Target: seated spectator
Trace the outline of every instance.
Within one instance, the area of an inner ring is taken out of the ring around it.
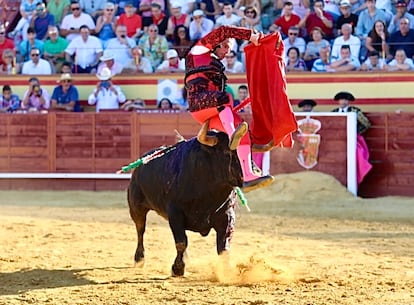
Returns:
[[[163,60],[168,49],[168,43],[165,37],[158,34],[158,29],[156,25],[153,24],[148,27],[148,34],[141,37],[138,43],[139,48],[142,50],[144,56],[150,60],[152,66],[154,71]]]
[[[352,27],[352,35],[355,35],[355,28],[357,24],[358,20],[358,15],[352,12],[350,0],[341,0],[339,5],[339,9],[341,14],[338,18],[336,24],[336,30],[337,30],[336,34],[337,36],[342,35],[341,28],[343,24],[350,24]]]
[[[185,70],[185,61],[184,59],[180,59],[176,50],[174,49],[169,49],[166,54],[167,60],[164,60],[157,68],[155,72],[165,73],[184,72]]]
[[[116,62],[123,68],[132,59],[132,55],[131,51],[136,45],[135,40],[127,36],[127,30],[126,26],[119,24],[121,25],[117,25],[115,32],[117,37],[111,39],[108,41],[106,50],[110,51],[113,55]]]
[[[142,34],[142,19],[140,15],[136,14],[136,8],[133,3],[134,2],[128,1],[125,5],[125,12],[120,15],[117,21],[117,26],[122,25],[126,26],[127,30],[127,36],[132,39],[137,40]]]
[[[145,101],[139,98],[138,98],[134,100],[128,100],[124,103],[122,104],[120,108],[126,111],[144,110],[146,107]]]
[[[241,16],[240,25],[242,27],[253,29],[253,28],[258,31],[263,31],[261,23],[261,18],[257,11],[255,7],[251,6],[249,6],[244,9],[244,15]]]
[[[176,27],[175,26],[173,37],[173,44],[172,42],[173,47],[177,52],[180,58],[185,58],[185,57],[193,43],[190,39],[189,32],[188,27],[187,29],[184,25],[180,25]]]
[[[373,28],[374,24],[377,20],[381,20],[385,23],[387,19],[386,15],[384,11],[376,8],[375,6],[376,2],[375,0],[365,0],[366,8],[359,14],[358,21],[356,28],[355,33],[361,40],[363,45],[365,45],[365,39],[368,35],[368,34]]]
[[[168,18],[163,11],[160,4],[156,3],[152,3],[151,5],[152,23],[153,24],[154,24],[158,27],[158,31],[159,35],[166,35],[166,32],[168,24]],[[148,26],[144,26],[144,32],[147,33],[148,31]]]
[[[370,52],[376,51],[380,54],[385,58],[392,58],[389,53],[389,46],[387,42],[389,39],[389,34],[387,30],[384,21],[379,20],[374,23],[373,29],[371,30],[366,38],[365,43],[366,49]],[[362,55],[365,56],[365,54]]]
[[[328,12],[324,10],[324,0],[316,0],[313,2],[313,6],[314,12],[307,11],[304,18],[300,21],[299,26],[300,28],[305,27],[306,31],[309,35],[315,27],[319,27],[322,31],[327,39],[329,40],[334,38],[333,28],[334,20],[333,16]]]
[[[85,13],[89,15],[95,20],[100,16],[102,15],[106,5],[107,1],[108,0],[77,0],[82,8],[84,13]]]
[[[31,28],[32,26],[35,30],[36,34],[36,39],[43,41],[45,41],[48,37],[48,27],[50,26],[54,26],[55,24],[55,19],[53,15],[49,13],[47,9],[45,3],[41,2],[37,4],[36,9],[36,13],[33,17],[31,23]]]
[[[327,47],[323,47],[319,49],[320,58],[316,59],[313,63],[311,70],[311,72],[333,72],[335,71],[331,68],[330,61],[330,48],[328,45]]]
[[[245,84],[238,86],[237,95],[238,95],[236,100],[235,98],[233,102],[233,107],[235,107],[239,105],[241,103],[247,98],[249,94],[247,85],[243,85]],[[242,108],[241,112],[244,112]]]
[[[305,53],[303,57],[304,60],[307,65],[308,69],[311,69],[315,60],[320,58],[320,55],[319,50],[322,48],[330,47],[330,43],[327,40],[323,39],[323,33],[321,29],[317,27],[315,28],[314,28],[310,34],[310,36],[312,40],[307,43],[306,49]]]
[[[229,2],[225,2],[222,7],[222,9],[223,15],[220,15],[216,20],[215,24],[215,28],[217,28],[223,25],[235,26],[239,26],[241,18],[235,14],[233,12],[233,5]]]
[[[354,58],[359,58],[360,50],[361,46],[361,42],[359,38],[351,34],[352,32],[352,25],[350,24],[343,24],[341,30],[342,35],[338,36],[334,41],[332,46],[331,55],[331,61],[336,60],[340,57],[340,50],[343,45],[348,45],[350,46],[351,56],[356,57]]]
[[[304,112],[313,112],[314,107],[317,105],[316,101],[315,101],[311,99],[305,99],[298,103],[298,108],[299,108]]]
[[[79,2],[72,0],[70,7],[72,14],[66,15],[63,19],[60,28],[60,35],[66,38],[69,42],[76,38],[81,36],[80,32],[82,26],[87,26],[90,32],[95,30],[95,22],[89,14],[82,12],[82,8]]]
[[[29,87],[24,93],[23,98],[21,104],[21,108],[26,109],[30,111],[39,111],[48,109],[50,105],[50,97],[48,92],[46,88],[40,86],[40,82],[38,78],[33,77],[29,79]]]
[[[70,0],[48,0],[47,3],[47,8],[48,12],[52,14],[54,16],[56,25],[60,25],[62,21],[64,16],[65,16],[69,13],[70,9]]]
[[[157,107],[160,111],[164,111],[173,110],[173,105],[171,101],[167,98],[163,98],[158,102]]]
[[[414,58],[414,30],[410,29],[409,19],[405,18],[401,18],[400,21],[399,30],[391,35],[389,40],[390,50],[391,55],[395,57],[396,50],[400,49],[404,50],[408,58]]]
[[[348,45],[343,45],[341,48],[340,53],[340,57],[336,60],[331,62],[330,67],[336,71],[334,72],[338,72],[351,71],[358,70],[360,67],[360,63],[358,58],[354,57],[351,55],[350,46]]]
[[[304,39],[300,37],[298,37],[299,35],[299,28],[297,27],[291,27],[289,30],[288,34],[288,38],[287,38],[283,40],[285,47],[285,55],[287,55],[287,50],[291,48],[291,47],[295,47],[299,50],[300,54],[300,57],[303,57],[306,49],[306,43]]]
[[[179,26],[184,26],[188,28],[190,24],[190,16],[182,12],[181,8],[181,4],[175,1],[173,1],[171,5],[171,15],[168,20],[168,23],[166,33],[167,39],[171,42],[174,38],[175,29]]]
[[[3,51],[2,58],[1,58],[3,63],[1,64],[0,65],[0,75],[12,75],[20,73],[20,69],[21,69],[20,65],[16,60],[14,51],[11,49],[7,49]]]
[[[69,73],[68,74],[72,73],[72,65],[68,62],[64,61],[66,62],[63,62],[61,67],[59,71],[57,72],[63,74],[65,73]]]
[[[411,58],[407,58],[407,57],[404,50],[402,49],[398,49],[395,54],[395,58],[390,62],[384,66],[384,70],[387,71],[406,71],[413,70],[414,68],[413,60]]]
[[[42,56],[44,51],[44,42],[38,39],[36,39],[36,33],[34,28],[30,27],[29,27],[27,31],[27,39],[22,41],[19,45],[18,51],[19,55],[17,58],[18,62],[22,62],[30,60],[30,51],[34,48],[38,49],[40,51],[40,55]]]
[[[24,62],[22,69],[22,74],[37,75],[48,75],[52,74],[51,66],[48,61],[41,58],[40,57],[40,50],[36,48],[32,48],[30,52],[30,58],[32,58],[28,61]]]
[[[112,77],[111,72],[109,68],[103,68],[101,72],[96,75],[99,80],[95,88],[88,98],[88,105],[96,105],[96,113],[103,109],[119,109],[119,104],[125,103],[126,99],[124,94],[119,86],[114,85],[111,79]]]
[[[187,91],[185,87],[185,85],[177,94],[176,98],[173,102],[173,109],[175,109],[181,111],[187,111],[189,106],[188,104],[187,97]]]
[[[225,72],[228,73],[240,73],[244,72],[244,68],[242,63],[237,59],[237,55],[235,51],[230,51],[228,54],[227,53],[222,61],[222,62],[225,68]]]
[[[244,14],[243,13],[247,7],[251,7],[254,8],[257,13],[258,16],[262,15],[261,14],[261,4],[260,0],[237,0],[234,4],[234,10],[237,14],[237,15],[241,16]]]
[[[36,7],[38,3],[43,2],[40,0],[22,0],[20,3],[20,9],[19,7],[20,16],[21,16],[16,26],[12,32],[11,33],[12,36],[22,36],[22,40],[26,40],[27,38],[27,30],[29,27],[33,16],[35,15],[36,11]]]
[[[304,61],[300,56],[299,49],[296,47],[290,47],[287,52],[287,54],[286,71],[291,72],[300,72],[307,71],[306,65]]]
[[[17,110],[20,106],[20,100],[18,96],[19,95],[13,94],[11,87],[9,86],[11,85],[4,85],[2,89],[2,93],[0,96],[0,112],[13,112]]]
[[[380,58],[380,53],[379,55],[378,51],[374,50],[375,51],[370,51],[367,58],[363,63],[361,66],[360,70],[363,71],[379,71],[384,69],[385,61],[383,58]]]
[[[60,79],[57,81],[61,84],[54,88],[53,93],[51,99],[51,109],[55,110],[73,112],[80,112],[81,110],[79,99],[79,94],[77,88],[73,84],[73,79],[71,74],[66,73],[60,75]]]
[[[127,65],[123,68],[122,73],[132,74],[147,73],[152,73],[153,69],[150,60],[142,55],[142,50],[138,47],[136,47],[132,49],[132,55],[133,57]]]
[[[289,29],[292,27],[298,27],[301,18],[293,12],[293,3],[289,1],[283,3],[283,13],[280,17],[275,20],[273,24],[269,27],[269,32],[276,32],[276,31],[280,32],[283,38],[287,38]]]
[[[80,29],[80,36],[73,39],[69,44],[65,51],[66,59],[67,62],[74,63],[73,68],[73,73],[94,73],[99,62],[99,59],[102,55],[102,45],[100,41],[97,37],[90,35],[90,31],[87,25],[83,25]]]
[[[102,15],[99,16],[97,20],[96,25],[95,32],[99,38],[102,42],[102,47],[106,49],[106,44],[108,40],[115,37],[115,27],[117,20],[114,10],[115,10],[115,6],[113,3],[109,2],[105,5],[105,8]]]
[[[202,0],[198,3],[200,4],[200,9],[203,13],[206,18],[210,20],[214,23],[215,21],[215,17],[219,15],[221,13],[221,9],[218,3],[218,1],[214,0]]]
[[[163,12],[165,12],[165,3],[167,3],[163,0],[141,0],[139,4],[139,8],[138,10],[142,17],[142,20],[143,28],[147,27],[153,23],[151,5],[152,3],[156,3],[160,5]]]
[[[395,6],[396,12],[393,16],[389,24],[388,28],[388,32],[391,34],[399,30],[399,25],[400,21],[402,18],[406,18],[409,20],[410,28],[414,30],[414,16],[410,13],[407,10],[407,2],[404,0],[398,0],[395,2]]]
[[[112,51],[107,49],[103,52],[103,56],[99,57],[101,62],[98,66],[97,71],[98,75],[102,70],[105,67],[110,69],[112,77],[113,76],[121,73],[123,68],[119,63],[115,61],[114,55],[110,52]]]
[[[125,13],[126,11],[126,7],[129,5],[133,6],[136,10],[137,14],[139,13],[137,10],[138,6],[139,7],[141,0],[113,0],[109,2],[113,2],[115,5],[115,15],[118,16],[119,16]]]
[[[8,49],[13,50],[15,49],[15,46],[14,41],[6,37],[6,29],[4,25],[0,24],[0,65],[3,64],[4,64],[2,57],[4,51]]]
[[[44,53],[43,55],[46,60],[48,60],[52,68],[52,73],[60,70],[61,66],[65,60],[65,50],[68,45],[68,41],[62,37],[59,36],[57,26],[50,26],[48,31],[49,39],[45,41],[44,46]]]
[[[189,31],[190,39],[193,41],[200,39],[212,31],[214,27],[214,22],[207,18],[206,19],[202,10],[195,10],[193,14],[193,19],[190,23]]]

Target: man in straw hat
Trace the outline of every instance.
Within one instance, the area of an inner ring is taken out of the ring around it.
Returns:
[[[51,109],[55,110],[59,110],[71,112],[77,112],[81,111],[79,100],[79,94],[77,88],[73,84],[73,79],[70,73],[65,73],[60,75],[60,79],[56,82],[61,84],[54,88],[51,100]]]

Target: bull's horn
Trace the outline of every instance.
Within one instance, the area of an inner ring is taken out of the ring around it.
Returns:
[[[197,135],[197,140],[202,144],[209,146],[215,146],[218,142],[218,138],[215,136],[213,136],[207,135],[208,130],[209,126],[209,120],[208,120],[203,123],[203,124]]]
[[[274,146],[274,142],[273,139],[268,143],[263,145],[257,144],[253,144],[251,149],[253,153],[254,152],[266,152],[272,150]]]

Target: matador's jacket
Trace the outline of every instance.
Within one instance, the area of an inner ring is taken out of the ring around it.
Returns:
[[[187,92],[187,97],[189,105],[189,111],[193,112],[209,108],[221,106],[230,103],[229,97],[225,90],[227,79],[224,73],[225,68],[219,59],[213,53],[214,49],[220,45],[224,41],[228,38],[234,38],[244,40],[249,40],[252,33],[250,29],[227,26],[223,26],[214,30],[204,37],[193,46],[186,58],[186,73],[184,81]]]
[[[360,134],[361,134],[368,130],[371,126],[371,124],[368,118],[365,116],[360,108],[353,106],[348,106],[347,108],[347,112],[355,112],[357,115],[357,133]],[[336,108],[331,111],[335,112],[339,112],[340,110],[340,108]]]

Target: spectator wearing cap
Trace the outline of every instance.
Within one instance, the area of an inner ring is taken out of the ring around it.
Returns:
[[[407,58],[407,57],[404,50],[402,49],[398,49],[395,54],[395,58],[390,62],[384,66],[384,70],[389,71],[409,71],[414,69],[414,66],[413,61],[411,58]]]
[[[115,60],[122,68],[129,62],[132,57],[132,52],[131,54],[132,49],[136,46],[135,40],[127,36],[127,30],[126,26],[120,24],[116,28],[115,32],[117,37],[111,39],[108,41],[106,50],[110,51],[112,53]]]
[[[232,50],[228,54],[227,53],[222,61],[222,62],[225,68],[225,72],[228,73],[240,73],[244,72],[244,68],[242,62],[238,61],[236,52]]]
[[[298,103],[298,108],[299,108],[304,112],[313,112],[314,108],[317,104],[317,102],[311,99],[304,99]]]
[[[106,5],[107,1],[108,0],[78,0],[84,12],[89,15],[95,20],[101,15],[102,15]]]
[[[13,94],[13,93],[10,85],[4,85],[2,89],[2,94],[0,94],[0,112],[13,112],[17,110],[20,106],[20,100],[18,96],[19,95]]]
[[[102,70],[105,67],[110,69],[112,77],[113,76],[121,73],[123,67],[117,62],[115,60],[114,56],[111,51],[111,50],[106,49],[108,50],[104,50],[103,54],[100,58],[101,63],[98,66],[97,71],[98,75]]]
[[[4,62],[2,58],[3,54],[4,51],[8,49],[13,50],[15,49],[15,46],[14,41],[6,37],[6,29],[3,24],[0,24],[0,64],[4,64]]]
[[[331,13],[324,10],[324,0],[315,0],[313,4],[313,12],[307,11],[304,18],[300,21],[299,26],[300,28],[305,27],[307,33],[309,34],[315,27],[319,27],[324,33],[327,39],[333,39],[334,37],[333,29],[334,19]]]
[[[126,98],[120,87],[113,84],[112,79],[111,81],[112,76],[111,72],[109,68],[103,68],[100,73],[96,75],[99,80],[95,88],[88,98],[88,105],[96,105],[96,113],[104,109],[119,109],[119,104],[125,103]]]
[[[294,26],[289,29],[287,39],[286,37],[283,41],[285,48],[285,55],[287,55],[287,50],[292,47],[297,47],[300,53],[300,57],[303,57],[304,54],[306,49],[306,43],[304,39],[300,37],[299,36],[299,28],[295,26]]]
[[[182,13],[181,6],[179,3],[174,1],[171,5],[171,15],[168,20],[168,23],[166,33],[167,37],[169,40],[173,40],[173,36],[175,28],[178,26],[183,25],[188,28],[190,24],[190,18],[188,14]]]
[[[125,13],[125,9],[127,5],[130,5],[136,9],[137,9],[140,3],[140,0],[112,0],[109,2],[113,2],[115,5],[115,15],[118,16],[123,15],[121,14]]]
[[[39,111],[44,110],[49,108],[50,104],[50,97],[48,92],[46,88],[41,87],[39,79],[35,77],[29,78],[29,88],[24,92],[23,97],[21,104],[21,108]]]
[[[387,17],[384,11],[376,8],[376,0],[365,0],[366,8],[359,14],[358,21],[356,28],[355,33],[362,40],[362,45],[365,45],[365,39],[368,35],[368,33],[373,29],[374,23],[378,20],[386,21]]]
[[[233,26],[239,26],[240,24],[241,18],[235,14],[233,12],[233,5],[229,2],[225,2],[222,7],[222,9],[223,15],[220,16],[216,19],[215,28],[217,28],[224,25]]]
[[[390,49],[390,55],[395,56],[397,49],[403,49],[409,59],[414,57],[414,30],[410,28],[410,22],[408,18],[402,17],[399,22],[399,30],[390,35],[389,43]]]
[[[153,69],[151,63],[148,58],[144,57],[140,48],[136,47],[132,49],[132,55],[133,57],[125,67],[123,68],[122,73],[133,74],[148,73],[152,73]]]
[[[359,58],[360,50],[361,46],[361,42],[359,38],[351,34],[352,32],[352,25],[346,23],[342,25],[341,30],[342,35],[338,36],[334,41],[332,45],[331,54],[331,61],[337,60],[340,56],[340,50],[343,45],[348,45],[350,46],[351,56],[356,57],[354,58]]]
[[[80,37],[77,37],[71,41],[65,51],[66,61],[74,63],[73,72],[78,73],[94,73],[99,62],[99,59],[102,55],[102,43],[97,37],[90,35],[90,31],[87,25],[83,25],[80,29]]]
[[[122,25],[126,26],[127,30],[127,36],[130,38],[135,40],[139,38],[142,34],[142,19],[140,15],[136,14],[136,8],[133,3],[133,2],[130,1],[126,3],[124,8],[125,12],[120,15],[117,21],[117,25]]]
[[[193,19],[190,23],[189,31],[190,39],[194,41],[200,39],[209,33],[214,29],[214,22],[207,18],[206,19],[202,10],[195,10],[193,13]]]
[[[151,4],[156,3],[160,5],[163,12],[165,12],[165,1],[163,0],[141,0],[139,6],[139,10],[138,10],[142,17],[143,28],[144,27],[146,27],[152,24],[153,22],[151,8]]]
[[[385,64],[385,60],[381,57],[379,52],[375,50],[371,51],[369,51],[368,54],[367,58],[362,64],[360,68],[361,71],[366,71],[370,72],[375,71],[379,71],[383,70]]]
[[[80,112],[81,110],[79,102],[79,94],[77,88],[73,84],[73,79],[70,73],[65,73],[60,75],[60,79],[56,81],[60,84],[54,88],[53,93],[51,99],[51,109],[56,110],[61,110],[71,112]]]
[[[163,35],[163,37],[166,33],[167,28],[168,24],[168,18],[161,8],[161,7],[162,6],[157,3],[152,3],[151,5],[152,23],[150,24],[154,24],[157,25],[159,35]],[[148,30],[148,26],[144,26],[144,31],[146,34]]]
[[[89,14],[82,12],[82,7],[80,3],[76,1],[72,0],[70,6],[71,14],[66,15],[63,19],[60,28],[60,32],[61,36],[65,37],[69,42],[76,38],[81,36],[80,33],[81,27],[85,25],[87,26],[89,30],[93,32],[95,29],[95,23],[93,19]]]
[[[48,11],[45,4],[42,2],[36,5],[36,13],[32,19],[31,24],[31,26],[35,29],[36,33],[36,38],[42,41],[46,40],[48,36],[48,27],[50,26],[54,26],[55,24],[55,17],[51,14]]]
[[[22,74],[35,75],[48,75],[52,74],[51,66],[47,60],[40,58],[41,54],[39,49],[33,47],[30,51],[30,57],[31,59],[25,62],[24,63],[22,69]]]
[[[46,60],[48,60],[52,68],[52,73],[60,70],[61,66],[65,60],[65,50],[68,45],[68,41],[64,38],[59,36],[58,30],[56,26],[49,26],[48,33],[49,39],[46,40],[44,44],[44,53],[43,55]]]
[[[30,51],[34,48],[38,49],[40,51],[40,55],[42,56],[44,51],[44,42],[36,38],[36,32],[34,28],[30,26],[27,30],[27,39],[24,40],[20,42],[18,49],[18,53],[17,60],[19,62],[24,62],[30,60]]]
[[[356,26],[358,21],[358,15],[352,12],[350,0],[341,0],[339,4],[339,9],[341,14],[338,18],[336,24],[336,29],[337,33],[336,34],[337,36],[342,35],[341,28],[343,24],[351,24],[352,28],[352,34],[354,35]]]
[[[115,28],[117,20],[116,16],[115,15],[115,6],[112,2],[107,2],[103,11],[103,14],[98,17],[97,20],[96,25],[95,32],[99,38],[102,42],[102,45],[104,49],[108,40],[115,37]]]
[[[154,71],[161,63],[165,58],[166,53],[168,50],[168,43],[165,37],[158,34],[158,27],[155,25],[150,25],[148,28],[148,34],[141,37],[138,43],[139,48],[142,50],[144,56],[150,60],[152,66]]]
[[[172,16],[172,6],[179,6],[182,14],[191,15],[196,8],[196,4],[199,2],[195,0],[168,0],[170,9],[170,13]]]
[[[64,16],[65,16],[69,13],[70,9],[70,0],[48,0],[47,3],[47,9],[49,13],[53,15],[55,19],[55,23],[60,25]]]
[[[395,4],[396,13],[392,17],[388,27],[388,32],[391,34],[399,30],[399,23],[402,18],[407,18],[409,21],[410,25],[410,29],[414,29],[414,16],[410,13],[407,10],[407,4],[405,0],[398,0]]]
[[[288,36],[288,32],[291,27],[297,27],[301,19],[300,17],[293,12],[293,3],[289,1],[285,1],[283,5],[283,13],[280,17],[275,20],[273,24],[269,27],[269,32],[275,32],[277,31],[281,33],[283,38],[285,38]]]
[[[184,59],[180,59],[176,50],[174,49],[169,49],[166,54],[167,59],[162,62],[156,69],[156,72],[167,73],[180,72],[184,72],[185,70],[185,61]]]

